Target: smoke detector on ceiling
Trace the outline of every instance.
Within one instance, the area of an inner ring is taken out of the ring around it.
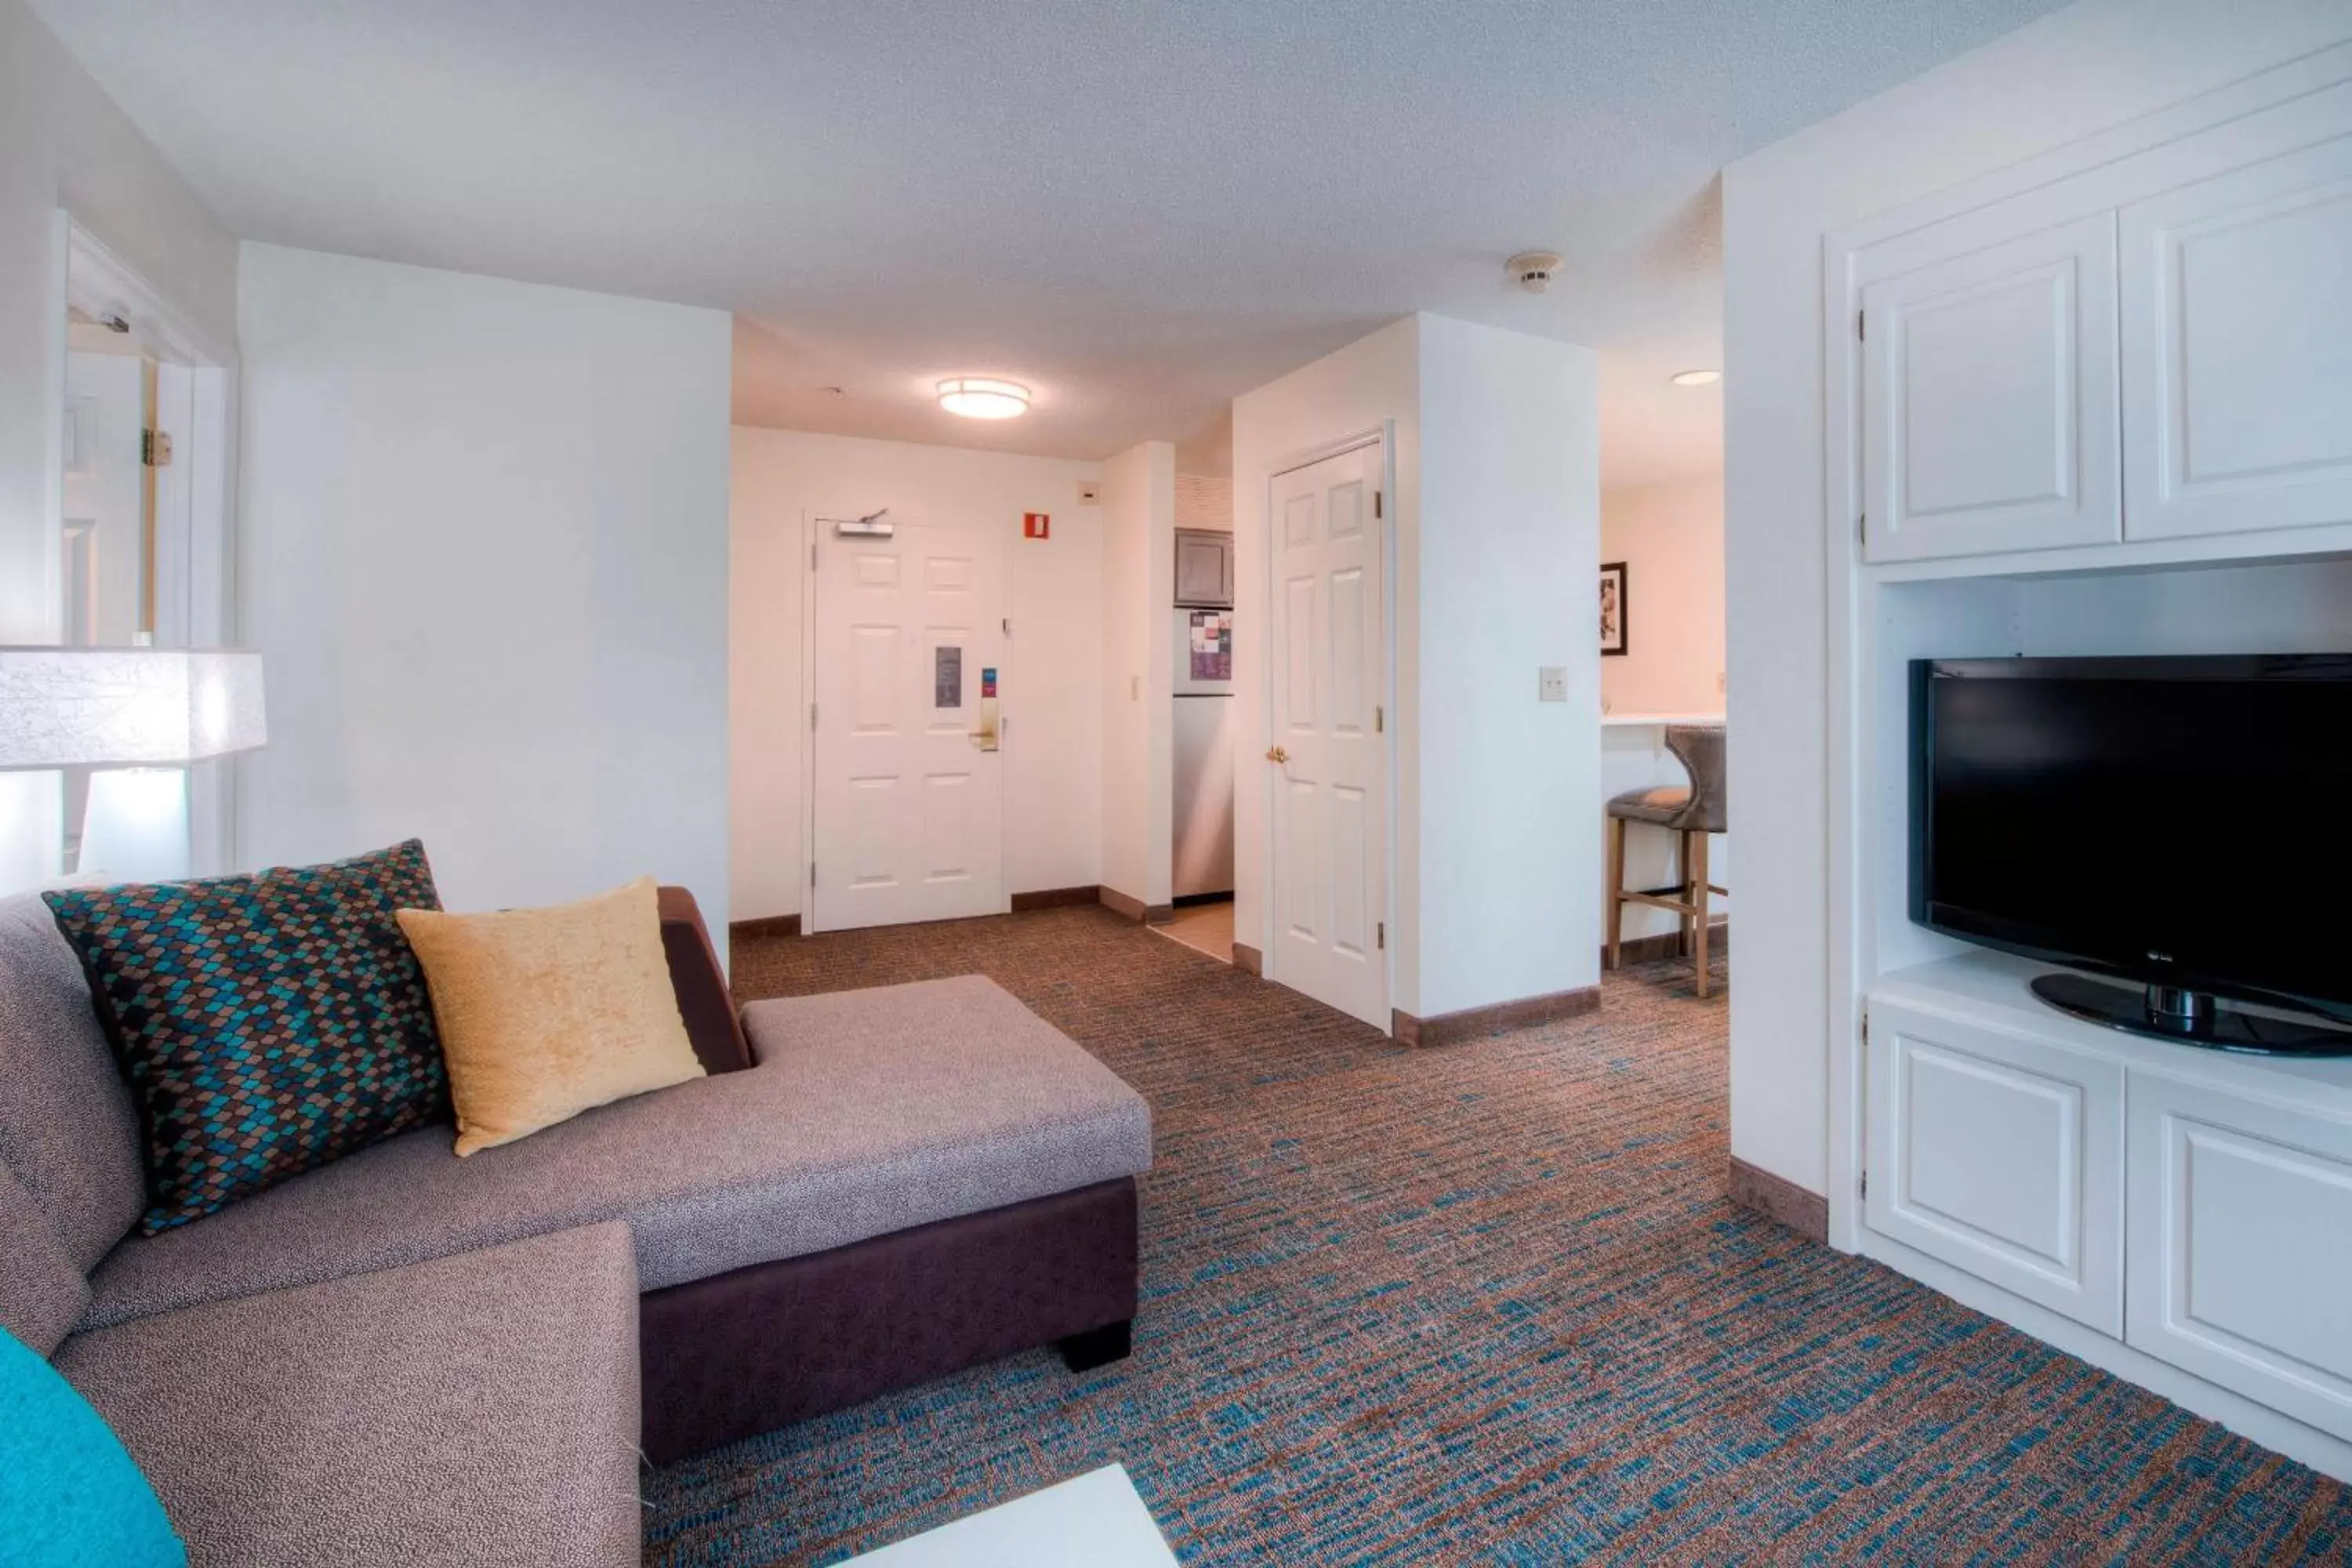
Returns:
[[[1562,264],[1561,256],[1549,251],[1528,251],[1513,256],[1506,264],[1507,272],[1521,288],[1531,293],[1543,293]]]

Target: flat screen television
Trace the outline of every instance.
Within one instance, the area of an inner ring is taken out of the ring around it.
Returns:
[[[1910,914],[1919,924],[1970,942],[2129,983],[2126,987],[2069,973],[2039,975],[2032,988],[2046,1003],[2105,1024],[2181,1041],[2247,1051],[2352,1053],[2352,654],[2280,656],[1918,660],[1911,664]]]

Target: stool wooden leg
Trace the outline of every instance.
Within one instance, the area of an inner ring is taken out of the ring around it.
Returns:
[[[1612,972],[1620,968],[1622,947],[1622,920],[1624,902],[1622,899],[1627,820],[1622,817],[1611,817],[1609,824],[1607,884],[1609,894],[1607,938],[1607,968]]]
[[[1680,900],[1686,905],[1693,901],[1691,882],[1692,871],[1692,834],[1686,830],[1678,832]],[[1690,915],[1685,911],[1677,911],[1677,957],[1686,957],[1692,952],[1693,932]]]
[[[1699,832],[1688,836],[1692,861],[1691,879],[1694,890],[1690,901],[1696,906],[1694,961],[1696,967],[1696,991],[1699,997],[1705,998],[1710,995],[1710,952],[1709,878],[1708,864],[1710,845],[1708,834]]]

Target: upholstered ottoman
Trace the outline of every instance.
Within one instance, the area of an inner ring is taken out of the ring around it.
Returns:
[[[1151,1163],[1150,1109],[1133,1089],[992,983],[976,976],[751,1004],[741,1015],[756,1065],[740,1078],[772,1118],[763,1131],[788,1174],[789,1203],[709,1206],[689,1229],[717,1257],[767,1250],[775,1259],[648,1291],[642,1302],[646,1451],[656,1463],[1024,1350],[1056,1342],[1075,1371],[1125,1356],[1137,1298],[1137,1178]]]

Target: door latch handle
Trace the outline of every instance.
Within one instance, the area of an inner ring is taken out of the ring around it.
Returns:
[[[1289,760],[1288,752],[1278,744],[1269,748],[1265,754],[1266,760],[1278,764],[1286,764]]]

